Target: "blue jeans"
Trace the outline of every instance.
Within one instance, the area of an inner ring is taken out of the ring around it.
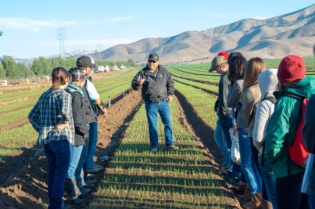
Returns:
[[[52,141],[49,143],[44,145],[44,149],[48,163],[48,193],[50,200],[48,209],[62,209],[64,204],[62,198],[63,197],[65,180],[67,176],[67,171],[69,167],[70,157],[70,146],[69,142],[65,140],[59,141]]]
[[[315,195],[309,195],[308,198],[309,205],[310,209],[315,209]]]
[[[232,143],[231,138],[229,131],[233,126],[233,120],[234,120],[233,116],[227,116],[225,117],[219,117],[218,121],[222,130],[223,136],[226,143],[227,147],[229,150],[229,166],[233,165],[233,171],[232,176],[235,177],[240,177],[241,175],[241,169],[240,165],[235,164],[237,163],[232,162],[230,152],[231,147]]]
[[[218,119],[217,121],[216,128],[214,132],[214,138],[217,145],[220,149],[223,157],[223,166],[228,166],[228,168],[231,164],[231,161],[230,150],[227,146],[226,140],[225,139],[224,134]]]
[[[72,145],[71,144],[70,153],[70,162],[69,167],[67,173],[67,178],[75,179],[75,171],[78,165],[80,159],[83,146],[83,145],[78,146]]]
[[[151,148],[158,148],[158,112],[164,125],[165,139],[165,144],[166,146],[170,146],[174,145],[173,133],[172,122],[169,104],[166,100],[162,101],[158,103],[154,103],[147,100],[144,100],[145,104],[146,112],[149,125],[149,132]]]
[[[254,194],[262,192],[262,179],[259,173],[258,166],[255,162],[252,154],[250,140],[247,133],[244,129],[238,129],[239,145],[241,161],[241,166],[245,176],[246,180],[247,183],[252,194]]]
[[[80,157],[77,167],[75,171],[75,176],[77,185],[81,192],[83,193],[84,188],[83,187],[83,180],[81,176],[81,172],[83,171],[84,173],[84,177],[85,175],[87,179],[87,171],[86,164],[83,162],[86,162],[88,149],[88,144],[86,144],[82,146],[81,156]]]
[[[90,126],[89,135],[88,146],[88,150],[86,162],[86,167],[89,169],[94,167],[94,158],[96,150],[96,146],[98,139],[98,123],[97,121],[89,124]]]
[[[309,209],[308,197],[305,193],[301,193],[302,180],[303,180],[304,172],[302,172],[297,174],[287,176],[280,178],[276,178],[276,186],[277,194],[278,208],[281,209]]]
[[[263,182],[264,182],[266,187],[267,193],[268,198],[265,200],[269,200],[272,204],[273,205],[273,209],[278,209],[277,199],[276,188],[276,179],[272,170],[271,165],[263,161],[263,155],[261,155],[258,160],[259,164],[259,167],[261,171]]]

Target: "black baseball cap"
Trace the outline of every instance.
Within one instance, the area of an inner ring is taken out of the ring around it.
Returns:
[[[153,61],[157,62],[159,60],[159,56],[157,54],[153,53],[154,54],[150,54],[148,60],[149,61]]]
[[[88,56],[82,56],[78,58],[76,64],[78,68],[84,67],[88,67],[95,68],[96,66],[94,61],[93,58],[92,58]]]

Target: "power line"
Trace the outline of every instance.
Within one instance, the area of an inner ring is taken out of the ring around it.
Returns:
[[[66,38],[66,29],[64,28],[59,28],[56,30],[57,36],[57,40],[59,40],[59,55],[62,56],[60,55],[65,53],[64,41]]]

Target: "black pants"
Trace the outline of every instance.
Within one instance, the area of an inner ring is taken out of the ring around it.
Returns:
[[[301,193],[301,188],[304,172],[299,173],[276,179],[276,186],[278,202],[278,209],[309,209],[308,200],[308,199],[307,195]]]

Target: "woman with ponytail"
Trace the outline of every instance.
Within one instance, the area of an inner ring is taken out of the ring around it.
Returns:
[[[37,102],[29,114],[28,118],[34,128],[39,134],[37,141],[37,144],[43,144],[48,164],[48,193],[50,201],[48,209],[64,209],[64,203],[62,199],[64,191],[64,187],[70,160],[70,145],[74,145],[74,127],[72,111],[72,96],[67,92],[65,90],[71,80],[70,74],[62,67],[53,68],[52,75],[52,87],[42,94]]]

